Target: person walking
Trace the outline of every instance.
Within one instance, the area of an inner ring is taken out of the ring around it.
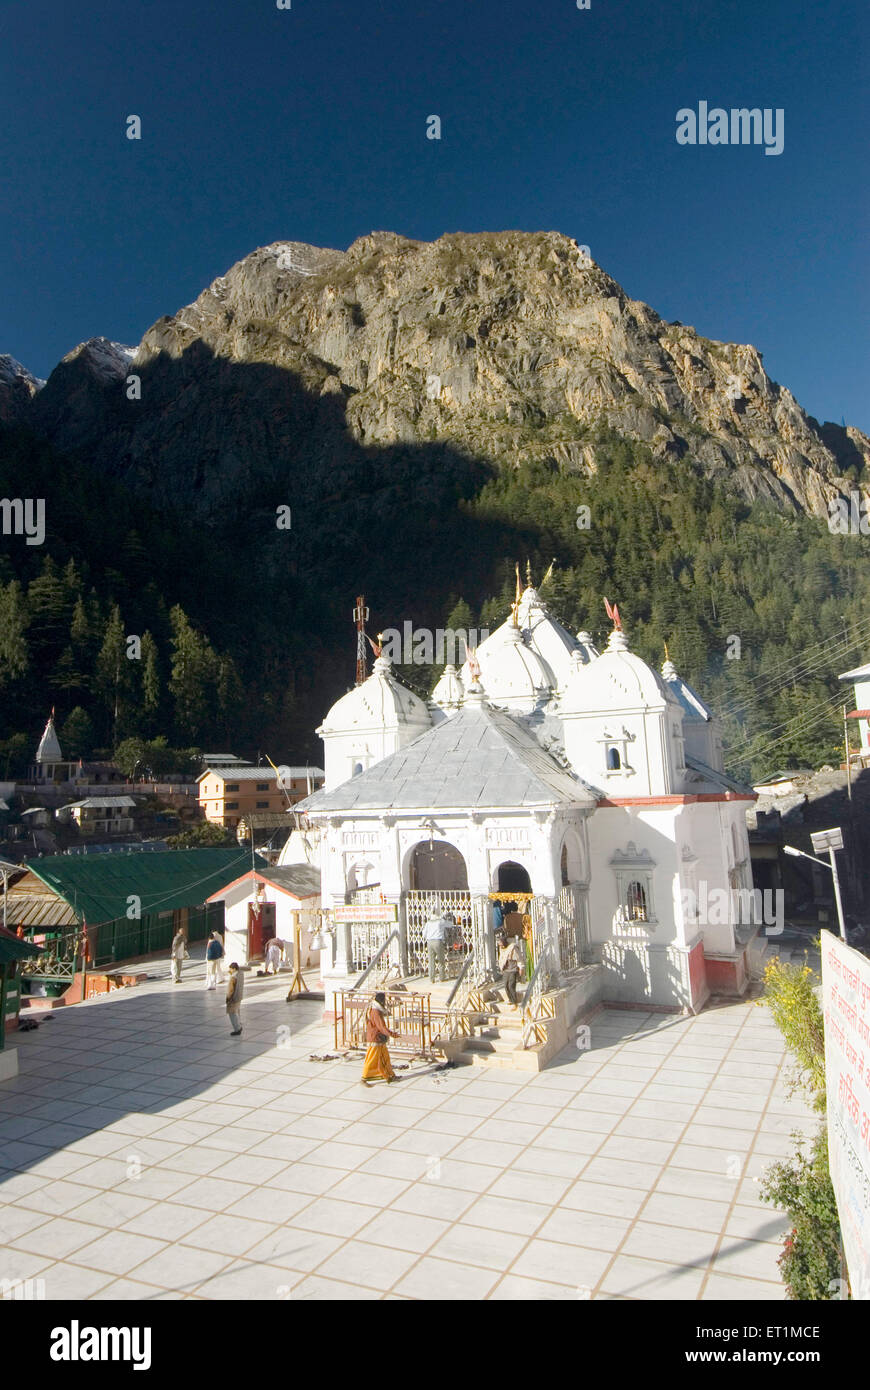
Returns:
[[[206,989],[214,990],[217,984],[223,982],[222,977],[223,973],[221,963],[224,953],[224,949],[218,931],[213,931],[209,940],[206,952]]]
[[[446,979],[445,968],[445,960],[447,933],[453,923],[443,913],[430,918],[425,924],[423,935],[428,947],[428,966],[430,983],[434,983],[436,979],[436,968],[440,982]]]
[[[519,972],[524,963],[521,950],[516,940],[510,940],[503,930],[499,935],[498,941],[499,947],[499,968],[502,973],[501,983],[505,989],[509,1002],[514,1009],[518,1008],[516,985]]]
[[[367,1049],[361,1083],[368,1086],[372,1078],[380,1077],[388,1083],[399,1080],[393,1069],[387,1044],[390,1037],[396,1038],[398,1034],[389,1028],[386,1017],[387,1011],[385,992],[377,992],[366,1014],[366,1031]]]
[[[173,938],[171,945],[171,975],[173,983],[179,983],[181,979],[182,962],[186,954],[186,939],[183,931],[180,927]]]
[[[226,1010],[230,1021],[232,1025],[231,1036],[239,1036],[242,1031],[240,1008],[244,992],[244,975],[235,961],[229,965],[229,976],[226,997]]]
[[[282,953],[283,944],[277,937],[273,937],[267,944],[265,952],[265,960],[264,969],[266,974],[278,974],[280,961]]]

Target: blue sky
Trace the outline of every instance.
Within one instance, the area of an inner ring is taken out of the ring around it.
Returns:
[[[832,0],[820,5],[712,0],[706,5],[595,0],[582,12],[573,0],[380,0],[297,0],[281,11],[272,0],[146,0],[137,4],[16,0],[0,4],[0,122],[5,146],[0,164],[0,347],[42,376],[78,341],[99,334],[134,344],[156,318],[192,300],[208,282],[258,245],[287,238],[341,248],[375,228],[426,240],[456,230],[559,230],[590,246],[594,258],[634,296],[712,338],[756,344],[768,369],[813,415],[870,428],[867,388],[867,188],[866,9]],[[761,146],[679,146],[675,113],[702,100],[715,105],[784,108],[784,153],[768,157]],[[124,138],[130,113],[143,118],[142,142]],[[442,140],[425,139],[429,114],[442,117]]]

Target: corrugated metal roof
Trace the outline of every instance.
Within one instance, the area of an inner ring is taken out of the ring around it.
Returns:
[[[69,810],[83,808],[91,808],[96,809],[120,807],[127,808],[135,807],[138,803],[132,798],[125,795],[99,797],[95,796],[67,804],[59,809]]]
[[[246,781],[275,781],[278,775],[274,768],[270,768],[230,765],[206,769],[196,780],[201,782],[205,777],[212,776],[225,782]],[[324,770],[316,767],[290,766],[286,764],[282,770],[284,777],[289,773],[291,778],[302,779],[310,776],[312,780],[324,779]]]
[[[129,895],[138,896],[142,915],[200,905],[220,887],[238,878],[251,867],[250,851],[211,848],[167,851],[159,854],[135,852],[130,854],[83,856],[55,855],[32,861],[27,867],[92,925],[127,915]],[[255,867],[266,867],[266,861],[255,855]]]

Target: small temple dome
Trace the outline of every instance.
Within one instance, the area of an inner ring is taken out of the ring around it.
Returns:
[[[613,629],[604,652],[588,664],[576,663],[571,680],[562,697],[561,710],[562,714],[613,711],[624,707],[661,706],[674,702],[675,698],[665,681],[642,658],[631,652],[625,633],[619,629]]]
[[[581,629],[576,635],[576,647],[574,656],[579,655],[582,664],[586,664],[598,658],[600,654],[593,642],[591,634],[586,629]]]
[[[456,666],[448,662],[432,692],[429,703],[446,712],[454,712],[461,705],[465,691]]]
[[[375,660],[373,672],[366,680],[343,696],[331,707],[317,733],[340,733],[363,729],[392,729],[409,727],[421,730],[431,728],[431,718],[425,702],[399,682],[393,675],[390,661],[383,655]]]
[[[555,678],[555,686],[562,688],[571,674],[571,659],[578,643],[572,635],[549,611],[537,590],[529,584],[521,595],[517,610],[518,625],[526,642],[544,661]]]
[[[543,699],[547,698],[556,687],[557,681],[551,668],[523,638],[519,630],[510,618],[480,645],[476,654],[480,672],[480,682],[492,704],[531,710]],[[472,685],[471,665],[466,661],[461,671],[466,690]]]
[[[668,656],[661,668],[662,675],[672,694],[676,697],[683,709],[684,717],[690,720],[709,722],[713,717],[709,708],[704,702],[678,674],[676,667]]]

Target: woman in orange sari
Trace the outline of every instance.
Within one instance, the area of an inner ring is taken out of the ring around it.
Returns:
[[[392,1067],[387,1042],[389,1037],[395,1037],[399,1035],[388,1027],[386,1016],[386,997],[384,992],[375,993],[373,1002],[366,1013],[366,1037],[368,1046],[361,1080],[363,1084],[369,1085],[370,1079],[380,1077],[388,1083],[398,1080]]]

